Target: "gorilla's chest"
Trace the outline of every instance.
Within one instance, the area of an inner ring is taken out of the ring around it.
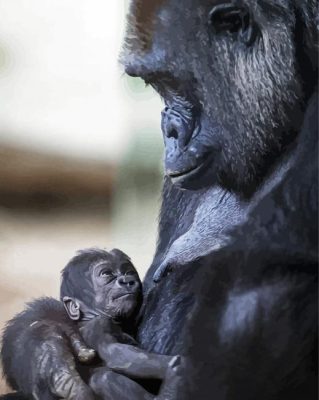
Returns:
[[[182,234],[170,244],[165,255],[165,263],[185,263],[218,249],[227,244],[229,240],[229,232],[236,226],[246,220],[248,206],[247,203],[234,194],[226,191],[218,186],[207,190],[203,194],[199,200],[198,205],[193,215],[191,224],[186,232]]]

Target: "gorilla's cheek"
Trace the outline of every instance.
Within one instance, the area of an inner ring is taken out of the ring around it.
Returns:
[[[173,107],[165,107],[162,113],[162,126],[165,148],[165,174],[170,177],[173,184],[183,189],[199,189],[213,183],[216,176],[217,165],[220,152],[218,129],[212,127],[212,123],[205,118],[200,112],[191,110],[177,109]]]

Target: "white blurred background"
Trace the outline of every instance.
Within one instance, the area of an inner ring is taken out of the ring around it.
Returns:
[[[21,310],[25,302],[42,295],[58,296],[60,271],[78,249],[95,246],[108,248],[118,247],[129,254],[142,276],[149,265],[155,248],[157,218],[160,199],[162,145],[160,130],[160,99],[140,81],[124,76],[118,58],[125,29],[125,16],[128,4],[123,0],[0,0],[0,273],[0,327],[17,312]],[[0,395],[6,392],[6,386],[0,383]]]

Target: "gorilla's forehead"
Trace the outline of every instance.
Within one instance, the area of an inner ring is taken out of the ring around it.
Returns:
[[[151,39],[153,33],[154,23],[158,16],[160,10],[165,9],[173,13],[169,16],[173,19],[179,19],[190,12],[195,13],[198,11],[199,15],[202,10],[208,10],[217,5],[223,3],[227,3],[227,0],[144,0],[132,0],[131,3],[129,16],[129,20],[135,29],[136,39],[145,40],[145,36]],[[253,12],[259,9],[270,14],[278,12],[283,12],[290,9],[290,3],[286,0],[241,0],[240,3],[247,6]],[[168,18],[168,13],[164,15]]]
[[[174,26],[179,25],[179,21],[183,20],[186,14],[188,23],[184,24],[183,29],[187,31],[189,19],[195,19],[196,14],[200,15],[202,11],[208,9],[221,2],[221,0],[136,0],[132,0],[130,4],[130,11],[128,16],[129,28],[126,37],[126,47],[134,47],[134,51],[143,51],[147,50],[151,47],[158,24],[164,25],[164,30],[174,31]],[[183,37],[182,35],[179,39]]]
[[[159,7],[165,3],[167,3],[167,0],[151,0],[153,1],[145,0],[133,0],[131,4],[131,11],[135,17],[138,24],[141,25],[147,24],[148,22],[153,20],[154,16],[159,8]]]
[[[153,33],[154,22],[156,17],[157,12],[162,5],[168,1],[166,0],[133,0],[131,3],[130,12],[129,16],[130,28],[134,30],[133,37],[145,48],[151,47],[151,44]]]

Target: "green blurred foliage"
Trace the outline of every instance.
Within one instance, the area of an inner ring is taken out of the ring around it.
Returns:
[[[146,85],[144,81],[140,78],[131,77],[127,75],[125,75],[125,88],[128,94],[131,96],[135,98],[142,99],[148,99],[156,95],[154,90],[150,85]]]

